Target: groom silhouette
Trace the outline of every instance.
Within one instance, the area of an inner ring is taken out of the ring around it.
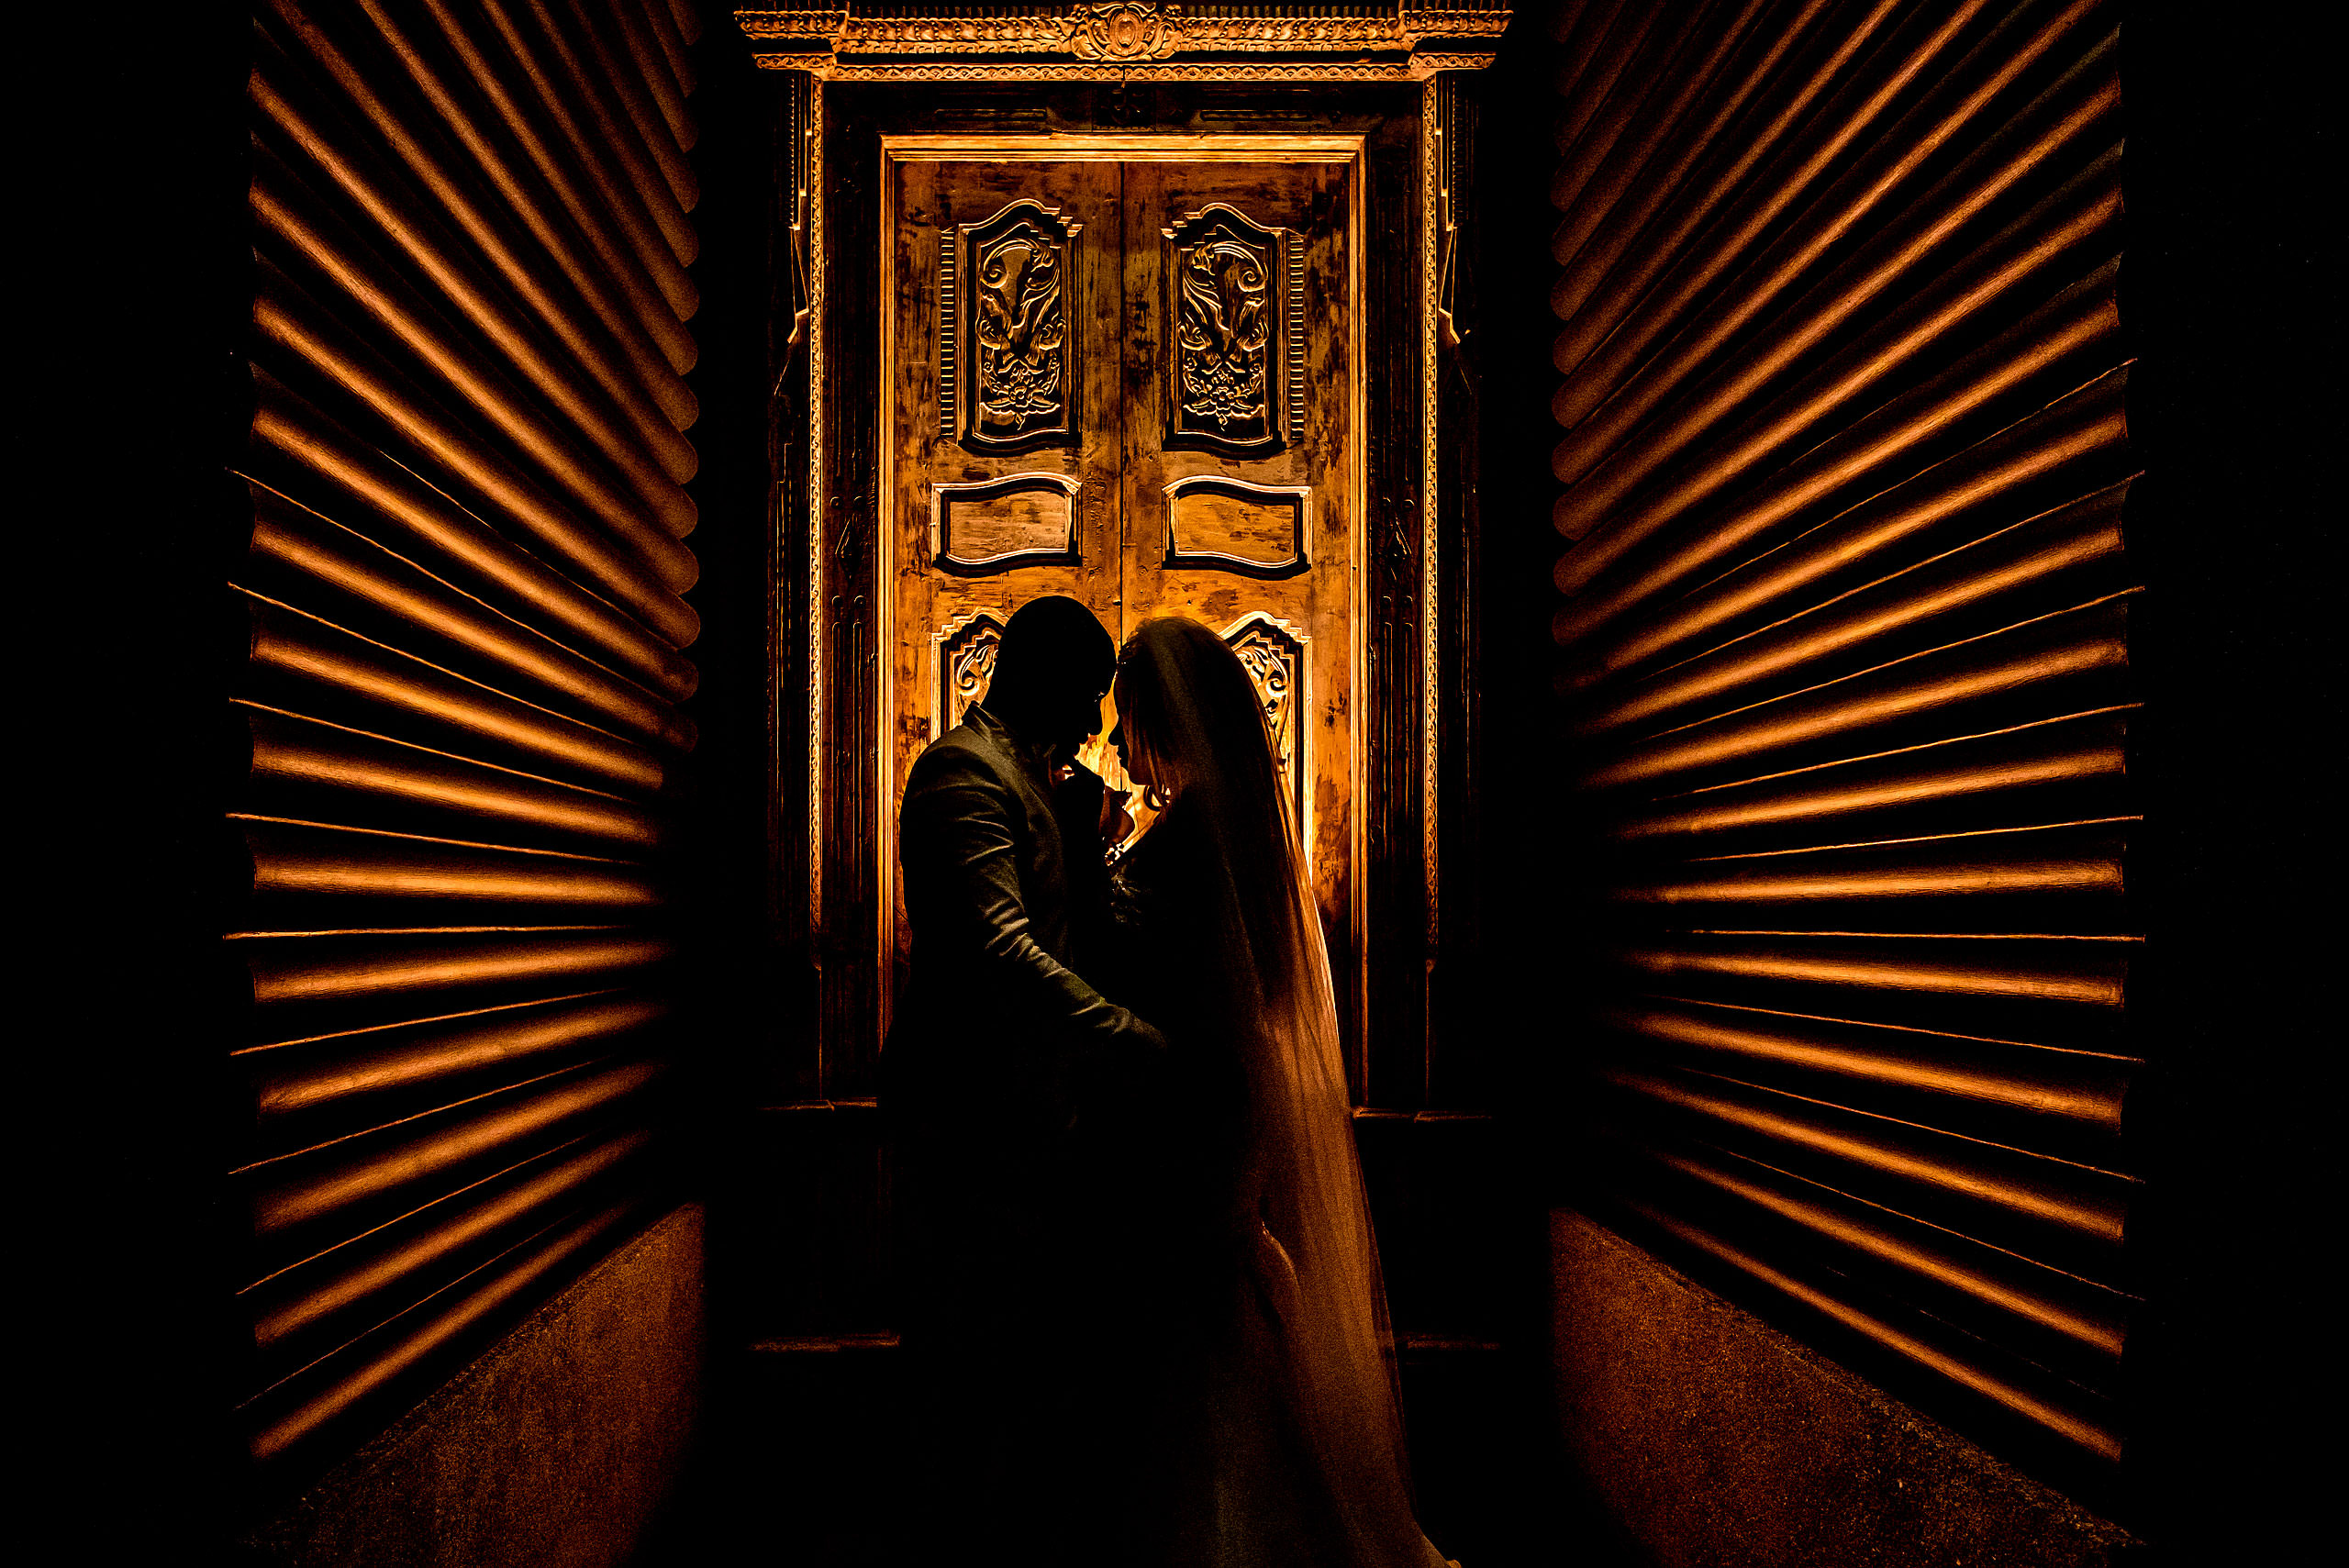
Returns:
[[[904,1561],[942,1563],[1004,1550],[1026,1562],[1100,1562],[1103,1455],[1095,1419],[1117,1359],[1105,1336],[1132,1324],[1116,1314],[1122,1232],[1111,1148],[1165,1052],[1157,1029],[1099,995],[1074,970],[1103,915],[1102,781],[1074,762],[1074,751],[1099,730],[1099,706],[1114,673],[1116,646],[1091,611],[1073,598],[1048,595],[1022,605],[1006,626],[987,695],[915,762],[900,811],[900,851],[912,955],[882,1062],[903,1296],[903,1353],[910,1396],[909,1496],[897,1514]]]

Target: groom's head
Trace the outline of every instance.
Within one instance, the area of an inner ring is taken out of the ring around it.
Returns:
[[[1031,600],[1016,610],[1004,630],[985,706],[1029,744],[1072,751],[1099,729],[1099,701],[1110,684],[1116,660],[1115,642],[1091,610],[1075,598],[1050,595]]]

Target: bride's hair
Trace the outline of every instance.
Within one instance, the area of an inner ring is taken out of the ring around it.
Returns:
[[[1248,984],[1238,991],[1289,1005],[1305,1001],[1292,987],[1311,984],[1309,953],[1319,950],[1318,917],[1303,929],[1313,912],[1298,836],[1259,696],[1238,656],[1206,626],[1171,616],[1144,624],[1121,651],[1115,684],[1119,716],[1131,747],[1144,753],[1158,782],[1152,792],[1186,817],[1219,852],[1216,891],[1228,900],[1231,933],[1241,938],[1223,957],[1241,965]]]
[[[1208,891],[1208,1014],[1240,1046],[1250,1091],[1244,1202],[1258,1219],[1255,1273],[1279,1335],[1296,1403],[1356,1551],[1346,1562],[1430,1562],[1429,1550],[1410,1517],[1391,1331],[1353,1134],[1329,961],[1305,850],[1259,695],[1239,658],[1207,626],[1174,616],[1146,623],[1121,651],[1115,684],[1119,720],[1172,800],[1159,832],[1181,824]]]

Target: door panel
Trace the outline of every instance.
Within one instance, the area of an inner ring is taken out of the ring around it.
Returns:
[[[892,312],[883,352],[891,521],[885,563],[895,634],[882,732],[889,738],[883,840],[894,960],[908,950],[900,895],[895,889],[895,806],[915,756],[984,694],[1002,627],[1017,606],[1040,594],[1070,594],[1090,606],[1120,641],[1147,619],[1174,612],[1205,622],[1228,639],[1257,684],[1305,829],[1341,995],[1354,995],[1357,753],[1354,728],[1358,377],[1351,234],[1353,162],[1019,157],[1007,149],[985,158],[907,159],[895,164],[889,242]],[[1085,759],[1122,788],[1114,753],[1098,741]]]
[[[1354,769],[1352,715],[1353,536],[1352,297],[1346,230],[1348,163],[1166,161],[1127,164],[1123,180],[1128,350],[1124,358],[1123,621],[1128,631],[1156,614],[1183,613],[1225,635],[1256,680],[1293,781],[1334,962],[1352,952]]]

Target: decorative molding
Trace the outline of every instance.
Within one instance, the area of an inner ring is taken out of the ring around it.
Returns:
[[[1506,32],[1513,13],[1511,7],[1460,8],[1404,6],[1401,11],[1404,32],[1414,37],[1467,38],[1472,37],[1498,37]]]
[[[1494,63],[1493,52],[1472,53],[1415,53],[1405,60],[1321,64],[1308,60],[1262,63],[1177,61],[1137,67],[1123,67],[1111,62],[1050,63],[946,61],[903,64],[834,61],[821,54],[759,52],[752,59],[759,69],[804,72],[843,83],[985,82],[1150,82],[1364,83],[1425,82],[1440,72],[1483,70]]]
[[[956,265],[959,246],[954,229],[941,228],[940,232],[939,288],[939,323],[940,343],[938,396],[941,436],[951,439],[956,431],[959,415],[957,402]]]
[[[1023,127],[1016,129],[951,132],[884,132],[880,139],[885,156],[892,162],[984,160],[1014,161],[1213,164],[1230,162],[1353,165],[1363,158],[1366,138],[1361,134],[1326,135],[1216,130],[1136,134],[1114,131],[1034,132]]]
[[[1307,332],[1305,316],[1305,238],[1302,232],[1292,230],[1288,233],[1286,316],[1286,369],[1288,407],[1287,439],[1293,445],[1307,440],[1305,391],[1305,353]]]
[[[1221,633],[1256,688],[1278,768],[1286,776],[1296,825],[1301,835],[1305,832],[1306,728],[1301,717],[1309,710],[1306,690],[1309,666],[1307,657],[1309,638],[1291,622],[1255,610],[1240,617]]]
[[[1165,359],[1166,444],[1171,448],[1204,448],[1241,458],[1268,455],[1284,446],[1282,378],[1296,379],[1290,364],[1296,336],[1287,320],[1284,273],[1294,256],[1289,229],[1259,226],[1234,206],[1216,202],[1160,231],[1168,243]]]
[[[1181,36],[1179,12],[1171,12],[1153,0],[1147,5],[1132,0],[1116,0],[1112,4],[1074,6],[1067,21],[1065,50],[1087,61],[1163,60],[1174,52]]]
[[[939,740],[961,721],[965,710],[984,695],[989,683],[1006,623],[1005,617],[994,610],[983,608],[961,614],[931,634],[933,677],[930,740]]]
[[[960,439],[972,451],[1016,450],[1074,435],[1075,356],[1066,330],[1076,306],[1070,294],[1076,276],[1074,240],[1083,225],[1062,219],[1060,207],[1025,199],[1010,204],[982,223],[959,225],[958,288]]]
[[[823,92],[819,81],[806,82],[805,121],[798,146],[807,286],[808,418],[807,458],[807,637],[810,717],[808,765],[808,918],[811,933],[822,933],[825,893],[825,765],[828,738],[827,689],[832,673],[825,654],[825,600],[831,588],[826,567],[828,531],[827,412],[830,402],[826,356],[827,253],[824,150],[821,133]]]
[[[1420,795],[1427,960],[1432,965],[1439,949],[1439,813],[1442,664],[1439,550],[1440,328],[1449,322],[1443,269],[1449,247],[1441,229],[1451,210],[1450,195],[1455,173],[1449,152],[1456,129],[1458,97],[1456,83],[1438,79],[1422,89],[1419,352],[1421,415],[1420,553]]]
[[[1494,50],[1468,50],[1439,52],[1420,50],[1412,56],[1412,79],[1425,81],[1443,72],[1484,70],[1490,66],[1497,56]]]
[[[837,80],[1419,80],[1436,70],[1480,69],[1491,62],[1492,49],[1461,48],[1471,40],[1497,39],[1509,25],[1509,9],[1407,6],[1398,0],[1351,15],[1328,16],[1320,6],[1271,4],[1217,7],[1214,15],[1191,15],[1178,0],[1090,0],[1075,4],[1017,0],[985,0],[932,15],[867,15],[859,4],[827,9],[740,9],[734,13],[746,36],[769,45],[753,55],[762,68],[802,71]],[[1310,55],[1341,54],[1391,58],[1317,63]],[[1188,58],[1233,56],[1297,57],[1248,63]],[[985,59],[1005,54],[1048,58],[1011,62]]]
[[[735,17],[747,37],[759,38],[829,37],[839,32],[848,25],[849,14],[845,9],[737,9]]]

